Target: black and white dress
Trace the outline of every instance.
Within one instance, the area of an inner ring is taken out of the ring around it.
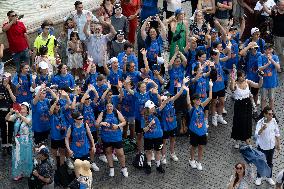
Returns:
[[[235,103],[234,104],[234,109],[233,124],[231,136],[234,140],[237,140],[244,141],[251,138],[252,134],[252,105],[250,97],[250,90],[248,84],[247,85],[245,89],[240,89],[236,83],[236,88],[234,92]]]

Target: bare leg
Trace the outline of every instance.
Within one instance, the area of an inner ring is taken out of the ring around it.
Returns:
[[[164,156],[166,153],[166,145],[167,139],[163,139],[163,147],[161,151],[162,156]]]
[[[125,157],[124,153],[123,148],[119,148],[121,149],[115,149],[117,157],[118,157],[120,163],[122,168],[124,168],[126,166],[125,163]]]
[[[174,151],[175,147],[175,137],[170,137],[170,153],[173,154],[174,154],[175,150]],[[166,146],[163,146],[163,150],[164,148]]]
[[[195,153],[195,147],[191,146],[190,153],[191,157],[191,161],[195,160],[194,159]]]
[[[113,162],[112,151],[112,147],[108,147],[107,149],[106,147],[106,157],[108,161],[109,167],[113,167]]]
[[[198,145],[198,162],[201,162],[202,161],[203,153],[203,145]]]

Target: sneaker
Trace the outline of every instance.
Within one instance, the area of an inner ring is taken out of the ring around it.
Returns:
[[[121,174],[122,172],[123,176],[127,178],[128,176],[128,172],[126,167],[121,169]]]
[[[227,111],[224,107],[222,113],[225,114],[227,114]]]
[[[110,177],[114,177],[114,168],[110,168],[110,172],[109,175]]]
[[[178,161],[178,158],[174,152],[173,154],[170,155],[172,156],[170,156],[173,161]]]
[[[73,170],[74,168],[74,166],[72,160],[69,158],[67,158],[66,161],[66,163],[69,169]]]
[[[212,115],[212,125],[216,127],[217,125],[218,127],[217,116],[218,115],[214,115],[213,117]]]
[[[104,163],[108,163],[107,159],[105,155],[101,155],[100,157],[99,155],[99,160],[103,161]]]
[[[99,169],[97,165],[93,162],[91,165],[91,168],[95,171],[99,171]]]
[[[162,156],[161,161],[162,164],[167,164],[166,156],[164,156],[166,155]]]
[[[117,163],[118,159],[117,156],[114,154],[112,154],[113,160],[114,161],[116,161]]]
[[[260,97],[258,97],[257,104],[258,105],[260,105],[261,104]]]
[[[165,171],[162,166],[161,164],[160,166],[155,169],[160,173],[165,173]]]
[[[217,120],[217,122],[222,123],[220,124],[226,125],[227,123],[223,118],[223,116],[222,115],[218,115]]]
[[[189,160],[190,165],[193,169],[197,168],[196,161],[194,160]]]
[[[198,170],[202,171],[200,170],[202,170],[202,166],[200,162],[196,162],[197,171]]]
[[[275,181],[271,178],[267,178],[266,180],[270,185],[274,186],[275,185]]]
[[[260,186],[262,183],[262,178],[256,178],[255,183],[255,185]]]
[[[152,152],[152,156],[151,160],[154,161],[155,159],[155,155],[153,151]]]
[[[234,146],[235,149],[239,149],[239,144],[237,142]]]
[[[145,172],[147,175],[151,174],[151,166],[149,166],[148,163],[145,167]]]
[[[208,129],[209,127],[208,119],[205,119],[206,128]]]

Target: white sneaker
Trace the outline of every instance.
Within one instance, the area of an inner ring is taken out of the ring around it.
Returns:
[[[227,111],[224,106],[222,113],[225,114],[227,114]]]
[[[239,149],[239,143],[236,143],[234,146],[235,149]]]
[[[175,153],[174,153],[170,155],[171,159],[174,161],[178,161],[179,160]]]
[[[217,116],[218,115],[214,115],[213,117],[212,115],[212,125],[216,127],[217,125],[218,127]]]
[[[258,105],[260,105],[261,104],[260,97],[258,97],[257,104]]]
[[[218,115],[217,120],[217,122],[222,123],[220,124],[226,125],[227,123],[223,118],[223,116],[222,115]]]
[[[192,160],[189,160],[190,165],[193,169],[197,168],[196,161],[194,160],[190,161]]]
[[[97,165],[93,162],[91,165],[91,168],[95,171],[99,171],[99,169]]]
[[[123,176],[127,178],[128,176],[128,172],[126,167],[121,169],[121,174],[122,172]]]
[[[274,180],[271,178],[267,178],[266,180],[270,185],[274,186],[275,184]]]
[[[255,185],[260,186],[262,183],[262,178],[256,178],[255,183]]]
[[[162,156],[161,161],[162,164],[167,164],[166,156],[164,156],[166,155]]]
[[[152,156],[151,160],[154,161],[155,159],[155,155],[153,151],[152,152]]]
[[[74,166],[71,159],[69,158],[67,158],[66,161],[66,163],[69,169],[73,170],[74,168]]]
[[[110,168],[110,172],[109,175],[110,177],[114,177],[114,168]]]
[[[100,157],[99,155],[99,160],[103,161],[104,163],[108,163],[107,159],[105,155],[101,155]]]
[[[116,161],[117,163],[118,159],[117,156],[114,154],[112,154],[113,160],[114,161]]]
[[[203,169],[201,163],[200,162],[196,162],[197,171],[198,170],[202,171],[201,170]]]

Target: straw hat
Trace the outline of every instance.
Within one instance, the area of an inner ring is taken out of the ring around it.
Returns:
[[[74,163],[74,167],[75,171],[76,172],[83,176],[87,176],[92,177],[91,166],[90,162],[86,160],[83,161],[79,159],[76,159]]]

